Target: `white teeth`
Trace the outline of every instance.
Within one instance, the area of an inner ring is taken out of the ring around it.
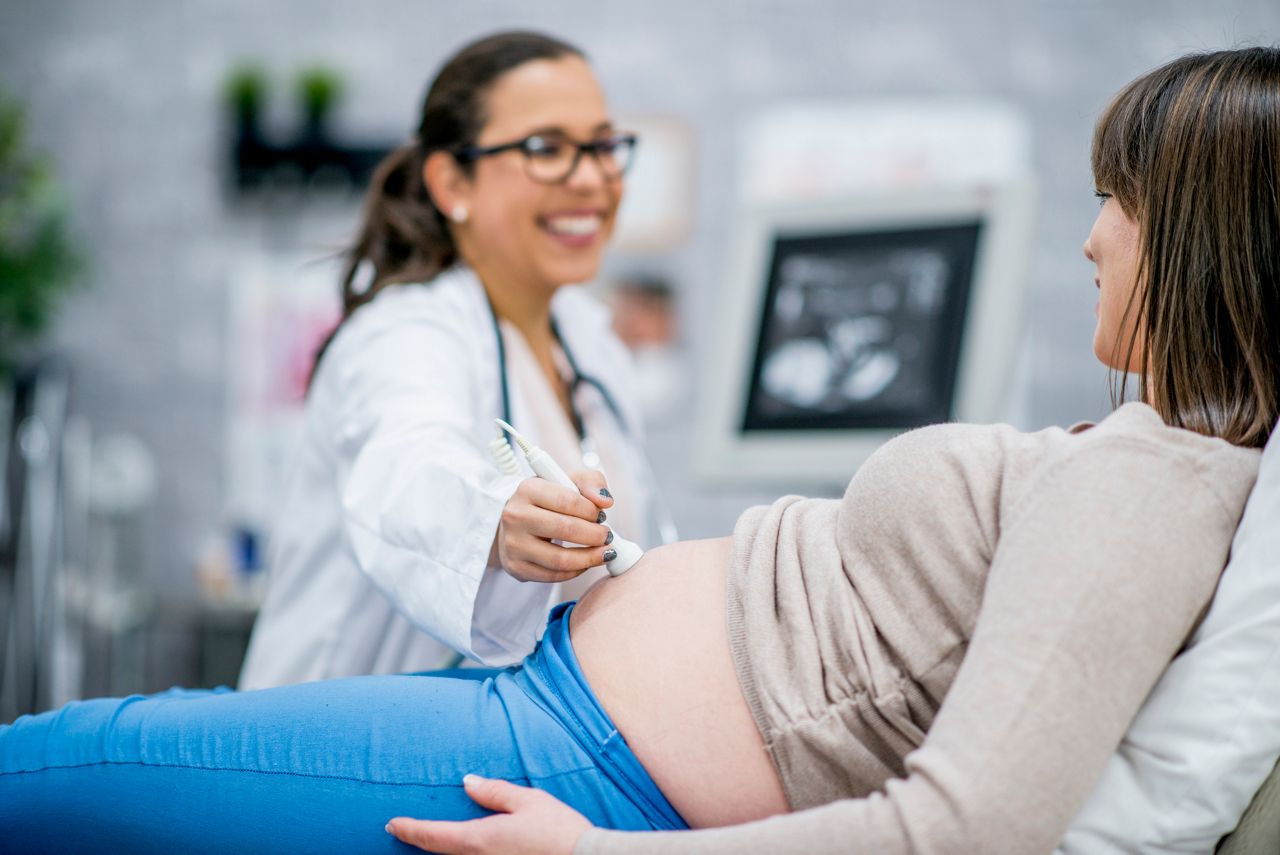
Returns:
[[[547,219],[547,227],[554,233],[575,236],[584,236],[593,234],[599,230],[601,223],[601,218],[595,214],[586,216],[566,216]]]

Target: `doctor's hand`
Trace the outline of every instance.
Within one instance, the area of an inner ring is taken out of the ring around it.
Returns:
[[[477,804],[494,811],[495,815],[468,821],[429,821],[398,817],[387,823],[386,830],[403,842],[425,850],[451,855],[455,853],[505,855],[570,855],[582,833],[592,826],[586,818],[548,793],[502,781],[467,775],[463,781],[466,792]]]
[[[508,574],[521,581],[560,582],[574,578],[589,569],[611,560],[609,544],[613,534],[602,524],[605,510],[613,505],[603,474],[597,470],[585,469],[568,473],[580,491],[576,494],[568,488],[540,478],[529,478],[523,481],[504,507],[495,541],[496,558]],[[579,546],[561,546],[550,541],[565,541]]]

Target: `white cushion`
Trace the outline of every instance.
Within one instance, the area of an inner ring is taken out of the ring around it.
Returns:
[[[1232,545],[1231,555],[1208,613],[1186,649],[1173,662],[1157,684],[1058,850],[1063,853],[1211,853],[1219,838],[1234,829],[1247,805],[1280,757],[1280,427],[1263,454],[1260,473]]]

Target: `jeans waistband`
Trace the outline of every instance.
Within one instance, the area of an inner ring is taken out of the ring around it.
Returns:
[[[681,830],[689,828],[647,773],[601,706],[582,673],[572,647],[569,631],[569,619],[574,603],[563,603],[553,609],[540,645],[517,673],[516,684],[536,702],[550,711],[586,750],[596,757],[602,772],[646,814],[657,830]]]

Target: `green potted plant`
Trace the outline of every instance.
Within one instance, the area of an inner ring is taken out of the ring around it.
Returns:
[[[327,139],[329,121],[333,111],[343,94],[343,82],[339,73],[330,68],[322,66],[315,66],[301,70],[297,80],[297,92],[304,119],[304,134],[307,139],[315,141]]]
[[[242,140],[258,140],[261,136],[261,115],[266,101],[268,86],[267,74],[261,67],[251,64],[245,64],[233,68],[227,78],[224,89],[225,100],[232,114],[236,137]]]
[[[0,386],[8,386],[15,371],[30,357],[38,336],[49,326],[58,299],[75,283],[82,266],[82,256],[69,231],[66,201],[57,185],[48,158],[28,150],[23,109],[16,100],[0,90]]]

